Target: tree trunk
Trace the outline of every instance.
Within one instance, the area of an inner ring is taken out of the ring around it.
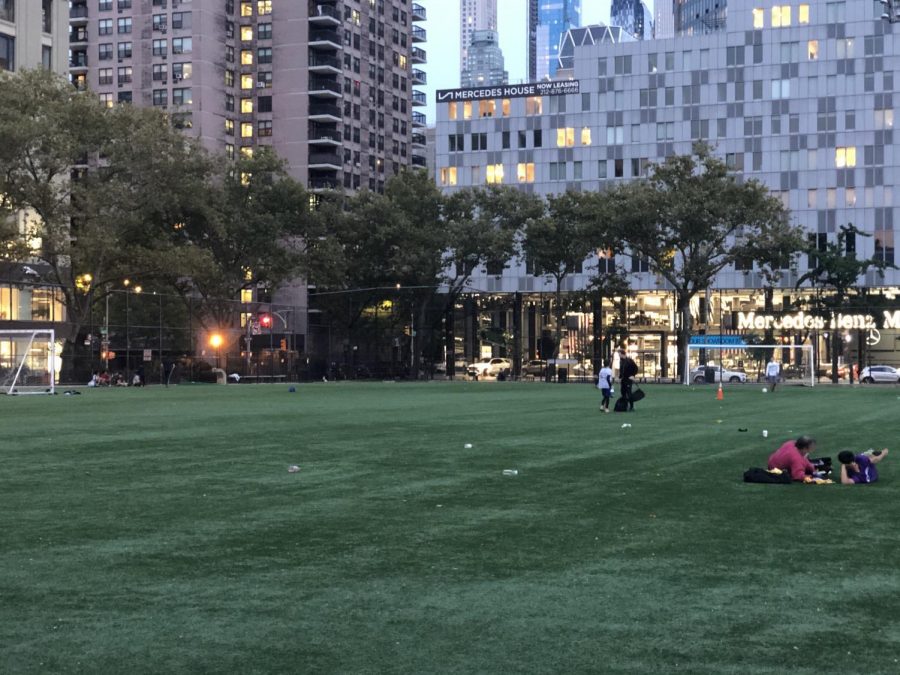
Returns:
[[[602,310],[603,296],[599,291],[593,302],[593,347],[592,351],[594,374],[598,375],[603,363],[603,343],[602,339],[603,335],[602,329],[603,323],[603,308]]]
[[[454,307],[455,303],[452,295],[449,295],[445,309],[444,324],[444,333],[446,356],[446,371],[448,379],[452,380],[455,379],[455,348],[454,325]]]
[[[428,298],[421,302],[418,313],[417,324],[412,327],[413,334],[411,337],[411,347],[413,350],[412,359],[412,366],[413,370],[410,379],[414,380],[418,380],[421,367],[421,355],[425,331],[424,330],[427,312]]]
[[[688,291],[678,292],[677,301],[677,310],[680,321],[677,333],[676,343],[678,354],[677,360],[679,376],[682,383],[688,381],[689,373],[689,360],[687,357],[687,349],[690,339],[692,324],[692,319],[690,311],[690,303],[692,296]]]
[[[511,375],[513,380],[517,381],[521,379],[522,353],[522,297],[521,293],[516,292],[514,296],[513,321],[513,362]]]
[[[831,340],[832,383],[837,384],[839,380],[838,364],[840,344],[836,329],[833,329],[830,336]]]

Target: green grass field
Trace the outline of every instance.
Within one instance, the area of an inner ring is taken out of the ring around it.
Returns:
[[[290,395],[286,385],[90,391],[76,397],[0,397],[0,672],[5,673],[764,673],[899,673],[900,664],[900,578],[897,574],[900,452],[880,465],[882,482],[868,487],[744,485],[740,476],[787,437],[810,432],[820,439],[820,454],[894,444],[900,433],[900,390],[893,387],[791,389],[763,396],[758,387],[728,390],[721,404],[707,388],[653,387],[635,415],[599,415],[593,387],[534,384],[311,384]]]

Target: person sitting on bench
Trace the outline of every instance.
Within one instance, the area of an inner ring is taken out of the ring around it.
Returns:
[[[881,461],[888,453],[888,448],[883,450],[866,453],[855,454],[848,450],[841,451],[838,456],[841,466],[841,481],[843,485],[866,484],[873,483],[878,480],[878,473],[875,465]]]

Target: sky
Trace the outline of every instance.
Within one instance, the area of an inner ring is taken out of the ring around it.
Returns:
[[[433,123],[435,109],[434,98],[436,89],[455,88],[459,86],[459,26],[460,0],[416,0],[426,8],[428,20],[421,25],[427,30],[427,42],[421,46],[428,52],[428,63],[422,67],[427,74],[428,86],[424,88],[427,95],[428,107],[424,110],[429,124]],[[527,0],[498,0],[499,35],[510,83],[518,83],[527,80]],[[582,0],[582,24],[608,23],[610,0]]]

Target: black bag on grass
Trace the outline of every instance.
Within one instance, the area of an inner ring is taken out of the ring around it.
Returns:
[[[625,397],[621,397],[616,400],[614,407],[614,412],[627,412],[628,408],[628,401]]]
[[[744,482],[751,483],[774,484],[790,484],[792,481],[790,474],[786,472],[778,474],[774,473],[762,468],[749,468],[743,475]]]
[[[646,396],[642,389],[638,388],[631,393],[631,402],[637,402],[643,400]]]

